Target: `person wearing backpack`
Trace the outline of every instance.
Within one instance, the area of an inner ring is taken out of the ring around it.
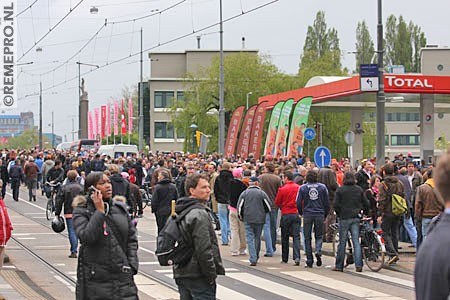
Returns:
[[[415,217],[421,221],[422,226],[421,228],[423,240],[426,238],[428,231],[428,227],[434,217],[440,214],[444,209],[444,203],[442,199],[438,197],[434,189],[435,187],[433,175],[433,169],[429,169],[427,172],[427,178],[426,182],[417,188],[415,206]]]
[[[83,187],[77,182],[77,178],[78,174],[76,170],[69,170],[67,174],[67,183],[65,183],[59,191],[56,197],[55,211],[55,215],[59,216],[63,210],[64,206],[64,216],[66,223],[67,227],[71,254],[70,252],[69,258],[77,258],[78,244],[78,239],[74,230],[73,225],[72,215],[73,209],[72,204],[75,197],[83,193]]]
[[[398,248],[399,228],[401,217],[402,216],[394,215],[392,208],[392,195],[395,194],[404,197],[404,189],[402,184],[394,174],[395,169],[393,163],[387,163],[384,167],[384,178],[378,195],[379,199],[378,213],[379,217],[378,223],[381,223],[381,227],[383,231],[382,235],[385,241],[386,251],[389,257],[388,264],[393,264],[399,260]]]
[[[191,241],[193,249],[193,254],[188,263],[181,266],[176,264],[173,265],[173,270],[174,278],[179,290],[181,300],[194,299],[216,299],[216,281],[217,275],[225,275],[225,270],[222,261],[216,236],[206,203],[209,199],[210,193],[210,188],[208,177],[204,174],[195,173],[187,177],[185,183],[185,190],[188,197],[181,198],[177,200],[175,211],[177,215],[182,214],[184,210],[190,210],[180,222],[181,227],[186,236],[187,240]]]

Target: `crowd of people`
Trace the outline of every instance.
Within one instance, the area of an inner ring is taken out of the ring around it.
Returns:
[[[356,272],[361,272],[363,268],[359,239],[360,221],[362,214],[370,217],[371,226],[382,229],[389,264],[395,264],[399,259],[399,241],[407,241],[418,249],[427,237],[434,217],[440,215],[446,206],[435,187],[433,164],[424,168],[402,155],[376,169],[371,160],[364,160],[354,169],[347,159],[333,160],[331,165],[320,169],[306,157],[286,159],[268,158],[256,161],[251,155],[248,159],[224,159],[217,155],[185,155],[178,153],[161,153],[114,158],[98,153],[71,153],[55,151],[13,151],[3,150],[0,165],[3,198],[6,192],[6,186],[10,183],[14,200],[18,201],[20,184],[24,183],[29,191],[27,200],[36,201],[37,190],[47,193],[46,183],[61,185],[57,194],[56,215],[64,214],[69,234],[71,257],[77,257],[79,239],[81,243],[80,251],[83,261],[78,270],[82,293],[89,293],[91,281],[85,281],[89,271],[96,267],[99,282],[105,279],[107,269],[102,269],[105,264],[112,268],[120,266],[122,275],[113,279],[120,281],[137,273],[137,240],[134,228],[126,225],[126,216],[130,219],[142,217],[143,213],[140,187],[150,185],[153,197],[151,207],[160,234],[171,212],[171,201],[177,199],[177,214],[194,202],[199,202],[215,216],[211,218],[195,209],[187,214],[185,226],[190,230],[189,235],[212,255],[199,254],[186,266],[173,269],[183,300],[197,293],[215,294],[215,277],[224,273],[212,223],[218,222],[220,226],[220,243],[228,247],[232,256],[248,256],[250,266],[257,266],[260,254],[262,235],[265,243],[265,257],[272,257],[277,250],[278,227],[281,232],[281,263],[289,262],[289,239],[293,237],[292,258],[295,265],[300,265],[300,248],[303,243],[307,268],[322,265],[322,244],[333,239],[333,230],[329,225],[338,222],[340,238],[334,271],[343,271],[346,238],[349,233],[353,242]],[[400,216],[392,213],[392,194],[403,196],[408,204],[407,212]],[[96,260],[94,256],[108,247],[116,247],[112,255],[120,258],[121,264]],[[134,283],[123,288],[117,283],[118,289],[131,299],[136,291]],[[98,242],[108,235],[115,236],[115,241]],[[313,254],[312,239],[313,232],[315,242]],[[210,265],[208,271],[202,265]],[[198,237],[199,232],[206,236]]]

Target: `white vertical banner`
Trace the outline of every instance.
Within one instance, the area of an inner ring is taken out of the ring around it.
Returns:
[[[18,62],[17,60],[19,56],[17,52],[16,26],[17,4],[15,0],[0,0],[0,27],[2,55],[1,64],[2,75],[0,86],[1,86],[0,93],[0,109],[17,108],[17,65],[26,64],[22,62]]]

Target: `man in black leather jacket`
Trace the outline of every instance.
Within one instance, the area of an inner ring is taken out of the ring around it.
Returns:
[[[194,249],[194,253],[190,261],[185,265],[181,267],[177,266],[173,266],[173,274],[179,290],[181,300],[188,299],[216,299],[216,279],[217,275],[225,275],[225,270],[223,266],[217,240],[209,213],[205,203],[209,200],[210,188],[207,175],[202,174],[193,174],[186,177],[185,188],[189,197],[178,199],[176,207],[176,213],[179,214],[185,209],[190,209],[191,206],[200,204],[204,208],[195,208],[190,211],[181,222],[182,227],[193,244]]]

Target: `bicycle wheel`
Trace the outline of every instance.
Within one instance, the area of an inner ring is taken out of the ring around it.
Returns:
[[[53,206],[53,202],[52,199],[50,199],[47,201],[46,210],[46,216],[47,220],[51,220],[53,216],[54,212]]]
[[[382,246],[380,242],[377,238],[373,232],[370,236],[367,246],[363,248],[364,261],[371,271],[377,272],[382,269],[385,259],[385,254],[382,249]]]

